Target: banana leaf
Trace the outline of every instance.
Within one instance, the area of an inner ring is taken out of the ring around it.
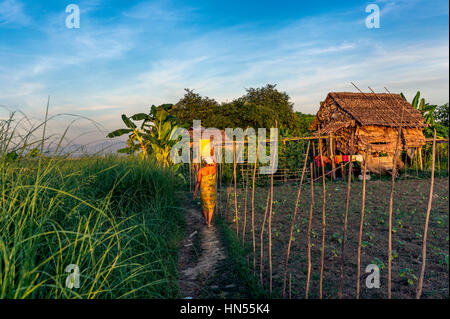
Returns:
[[[128,134],[128,133],[132,132],[132,129],[118,129],[108,134],[107,137],[112,138],[124,135],[124,134]]]
[[[131,129],[136,129],[136,125],[124,114],[122,114],[122,119],[126,126]]]

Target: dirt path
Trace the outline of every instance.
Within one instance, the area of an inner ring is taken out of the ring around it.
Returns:
[[[219,261],[225,259],[225,253],[224,248],[220,240],[218,232],[213,224],[209,229],[204,223],[201,208],[197,208],[191,204],[187,206],[185,210],[186,230],[186,236],[182,243],[179,258],[179,285],[182,298],[202,298],[209,294],[210,287],[208,287],[211,279],[216,277],[217,266]]]

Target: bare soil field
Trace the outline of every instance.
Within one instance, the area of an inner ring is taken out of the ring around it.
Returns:
[[[396,181],[393,211],[393,223],[392,298],[414,298],[421,267],[423,236],[430,184],[430,179],[409,179]],[[366,188],[366,203],[361,260],[361,287],[360,298],[387,298],[388,231],[390,180],[368,180]],[[448,178],[436,178],[428,236],[427,265],[425,274],[422,298],[449,298],[449,182]],[[341,251],[347,184],[341,181],[326,182],[326,236],[323,290],[323,298],[337,298],[339,290]],[[291,183],[274,186],[272,230],[273,297],[281,296],[283,282],[283,273],[290,228],[299,185]],[[288,273],[292,279],[292,298],[305,298],[307,267],[307,232],[310,203],[310,184],[303,185],[294,231]],[[344,298],[354,298],[356,294],[357,251],[362,198],[362,182],[354,179],[352,186],[349,211],[344,273]],[[319,298],[319,279],[322,232],[322,183],[315,182],[315,204],[313,214],[311,237],[312,249],[312,265],[309,298]],[[255,192],[256,275],[259,274],[260,236],[266,202],[268,187],[258,187]],[[245,245],[248,252],[249,268],[253,263],[253,251],[251,221],[251,185],[248,192],[248,204],[246,220]],[[367,289],[365,283],[365,267],[370,264],[377,264],[381,270],[380,276],[381,288]],[[219,211],[224,213],[230,228],[235,229],[234,195],[229,197],[227,206],[224,190]],[[268,232],[267,223],[264,233],[264,253],[263,286],[269,288]],[[239,232],[241,239],[244,217],[244,191],[239,186],[238,197]]]

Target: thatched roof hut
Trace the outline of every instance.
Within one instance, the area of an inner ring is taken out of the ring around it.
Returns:
[[[389,156],[393,155],[395,151],[399,124],[402,122],[401,149],[411,151],[424,145],[426,140],[421,129],[426,125],[420,112],[414,108],[398,94],[386,94],[335,92],[330,92],[321,106],[310,128],[311,130],[315,130],[314,135],[325,135],[336,136],[331,144],[328,139],[329,147],[324,152],[334,154],[339,153],[346,154],[350,153],[351,136],[354,132],[354,153],[365,154],[366,147],[370,144],[371,156],[376,156],[380,153],[385,153]]]

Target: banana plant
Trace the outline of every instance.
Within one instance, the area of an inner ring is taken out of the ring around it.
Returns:
[[[140,151],[143,158],[146,158],[150,152],[156,158],[157,162],[165,166],[170,166],[170,150],[177,140],[172,140],[172,137],[177,128],[177,121],[175,117],[168,112],[172,109],[172,104],[164,104],[157,107],[152,105],[149,113],[138,113],[130,117],[122,115],[122,120],[128,128],[116,130],[107,135],[111,138],[126,134],[130,134],[127,143],[127,147],[119,150],[118,152],[130,154]],[[142,121],[139,129],[133,121]]]
[[[158,107],[152,106],[149,115],[141,114],[137,114],[136,118],[144,120],[143,124],[144,130],[147,134],[148,143],[157,161],[164,166],[170,166],[170,150],[177,142],[177,140],[172,140],[173,135],[177,129],[176,118],[168,112],[172,106],[171,104],[164,104]]]
[[[427,125],[428,126],[424,128],[424,133],[428,136],[432,135],[433,130],[436,125],[435,118],[435,111],[437,107],[437,105],[431,105],[428,103],[426,103],[424,98],[420,98],[420,91],[417,91],[417,92],[412,101],[411,104],[415,109],[419,110],[419,111],[424,118]],[[400,93],[401,97],[406,101],[406,98],[403,93]]]
[[[430,125],[431,126],[435,124],[435,120],[434,115],[437,105],[431,105],[428,103],[426,103],[424,98],[420,98],[420,91],[418,91],[412,101],[411,104],[415,109],[419,110],[422,115],[425,119],[426,123]],[[405,100],[406,100],[405,96],[401,92],[401,97]]]
[[[136,124],[131,121],[129,117],[124,114],[122,114],[121,118],[127,128],[119,129],[112,132],[107,135],[107,137],[112,138],[124,135],[125,134],[129,134],[127,142],[127,147],[122,149],[117,150],[119,153],[123,153],[132,154],[137,151],[141,151],[140,155],[144,159],[148,157],[146,138],[146,133],[142,127],[139,129]],[[133,118],[134,116],[130,117]]]

